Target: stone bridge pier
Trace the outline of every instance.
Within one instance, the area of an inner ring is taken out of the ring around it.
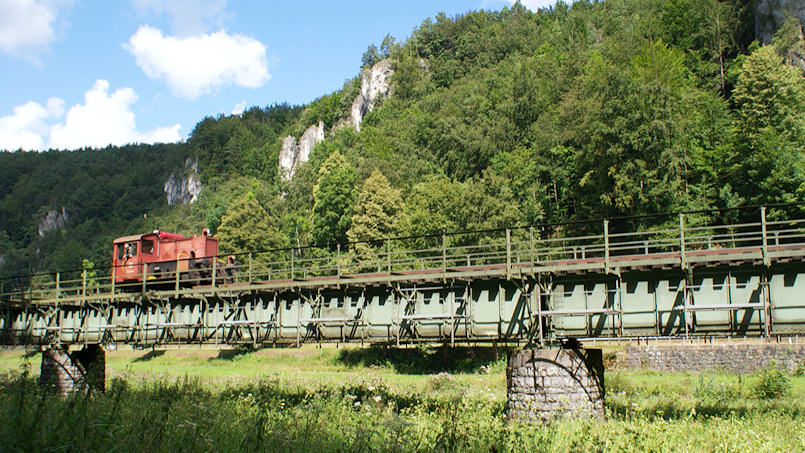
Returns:
[[[63,396],[79,392],[105,391],[105,350],[99,345],[88,345],[77,351],[71,352],[66,348],[51,348],[43,351],[40,375],[40,386],[53,389],[56,393]]]
[[[507,414],[509,418],[532,422],[545,422],[566,416],[581,416],[604,417],[604,372],[601,349],[570,349],[552,348],[550,349],[522,349],[511,351],[508,357],[507,376]]]

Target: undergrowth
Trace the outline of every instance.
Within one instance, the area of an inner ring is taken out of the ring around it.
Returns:
[[[406,388],[375,377],[349,382],[309,383],[278,375],[223,382],[209,377],[114,374],[107,380],[107,392],[60,398],[40,388],[28,365],[0,378],[0,451],[15,451],[497,451],[804,451],[805,439],[805,379],[773,368],[749,375],[718,373],[662,373],[644,370],[607,372],[606,419],[568,419],[545,425],[528,425],[506,419],[505,398],[493,391],[470,391],[455,375],[445,371],[418,376],[422,385]],[[494,359],[466,369],[485,374],[481,366],[498,367]],[[781,382],[781,377],[788,383],[784,392],[766,392]],[[369,365],[353,364],[359,370],[378,365],[374,358]],[[248,360],[248,350],[238,360]]]

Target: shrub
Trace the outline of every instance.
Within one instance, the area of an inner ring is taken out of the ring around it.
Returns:
[[[793,374],[798,377],[802,377],[805,376],[805,359],[798,363],[795,369]]]
[[[752,389],[755,396],[761,399],[771,399],[784,396],[789,392],[791,385],[790,379],[786,373],[776,367],[776,364],[772,363],[769,367],[762,369],[758,374],[758,378]]]

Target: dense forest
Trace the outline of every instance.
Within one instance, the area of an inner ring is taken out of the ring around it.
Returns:
[[[363,70],[386,58],[394,66],[391,95],[365,117],[359,131],[341,126],[360,87],[360,77],[345,81],[343,88],[303,106],[275,105],[253,108],[240,115],[203,118],[184,144],[139,145],[93,150],[0,153],[0,248],[3,275],[78,268],[85,257],[108,266],[112,237],[159,228],[189,234],[208,226],[221,240],[224,252],[343,243],[389,237],[578,221],[585,219],[631,217],[628,227],[661,227],[662,218],[636,217],[645,214],[803,201],[805,193],[805,77],[797,64],[805,53],[800,21],[789,18],[767,46],[754,41],[752,11],[741,0],[585,0],[533,13],[518,3],[509,8],[427,19],[401,42],[390,36],[362,56]],[[327,135],[289,182],[276,171],[283,136],[299,134],[321,120]],[[190,156],[198,158],[203,189],[197,203],[168,207],[162,189],[165,180]],[[37,228],[48,211],[63,208],[71,215],[65,226],[40,235]]]

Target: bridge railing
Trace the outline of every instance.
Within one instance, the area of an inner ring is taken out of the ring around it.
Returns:
[[[627,256],[647,256],[680,259],[687,253],[717,249],[761,249],[765,260],[772,247],[805,244],[805,219],[765,220],[765,210],[761,209],[761,221],[726,225],[709,225],[693,222],[687,226],[685,216],[680,215],[678,224],[645,231],[609,232],[608,221],[591,223],[585,227],[589,233],[565,238],[558,227],[550,233],[533,227],[438,235],[421,238],[393,238],[332,246],[313,246],[238,254],[233,261],[224,256],[203,260],[177,260],[174,268],[187,269],[181,272],[150,270],[143,264],[136,281],[122,284],[112,278],[113,268],[65,272],[43,273],[0,280],[0,301],[23,303],[38,301],[54,302],[84,300],[98,294],[117,294],[153,290],[174,290],[178,294],[181,288],[251,284],[281,280],[301,280],[325,277],[374,276],[379,280],[396,273],[437,272],[460,272],[469,269],[509,274],[510,270],[523,265],[537,265],[541,263],[584,262],[596,263]]]

